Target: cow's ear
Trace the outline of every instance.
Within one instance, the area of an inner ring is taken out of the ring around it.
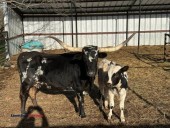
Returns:
[[[99,58],[103,58],[107,57],[107,53],[103,52],[100,53],[100,51],[98,55]]]
[[[125,66],[121,68],[121,71],[124,72],[128,70],[129,68],[129,66]]]
[[[75,56],[74,54],[73,60],[81,60],[82,58],[82,54],[76,54]]]

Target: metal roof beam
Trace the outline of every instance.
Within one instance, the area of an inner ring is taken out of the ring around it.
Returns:
[[[97,13],[95,14],[104,12],[108,13],[113,12],[127,12],[128,10],[129,9],[126,10],[122,10],[124,11],[118,10],[112,10],[102,11],[104,10],[100,11],[87,11],[84,13]],[[155,9],[151,8],[153,9],[141,9],[141,11],[158,11],[163,10],[161,11],[166,10],[170,10],[170,8],[163,8]],[[129,10],[132,11],[139,11],[139,9],[131,9],[133,10]],[[81,14],[85,12],[83,12],[77,11],[77,13]]]
[[[85,12],[83,11],[78,11],[78,9],[75,13],[74,11],[75,15],[76,13],[78,14],[91,13],[96,13],[94,14],[100,13],[104,13],[119,12],[125,12],[129,11],[128,9],[120,10],[116,10],[112,9],[114,10],[105,10],[107,11],[101,10],[97,10],[99,11],[93,10],[95,11],[90,11],[86,10]],[[158,11],[162,10],[162,11],[166,10],[170,10],[170,8],[164,8],[166,7],[162,8],[157,8],[153,9],[155,8],[150,9],[146,8],[148,9],[141,9],[141,11]],[[64,14],[71,14],[68,9],[67,12],[66,10]],[[139,11],[139,9],[131,9],[130,11]],[[49,14],[52,12],[45,12],[47,13],[42,13],[45,14]],[[39,13],[34,12],[36,13],[31,13],[34,14],[41,14],[38,12]],[[29,12],[27,13],[23,13],[26,14],[32,14]]]
[[[73,0],[75,1],[71,0],[61,0],[63,1],[59,0],[55,2],[58,3],[72,3],[70,2],[79,3],[87,2],[85,3],[90,2],[106,2],[119,1],[134,1],[132,0],[99,0],[101,1],[97,0]],[[23,3],[36,3],[34,4],[41,3],[53,3],[53,0],[52,2],[48,1],[50,2],[46,2],[40,1],[42,2],[36,1],[31,1],[33,2],[27,1]]]
[[[106,2],[119,1],[134,1],[132,0],[99,0],[101,1],[97,0],[79,0],[81,1],[77,0],[79,1],[76,0],[76,2]]]
[[[131,5],[123,5],[117,6],[118,5],[114,6],[98,6],[94,7],[96,6],[90,7],[77,7],[75,6],[76,9],[80,9],[80,8],[85,9],[89,9],[96,8],[94,9],[99,8],[103,8],[101,9],[105,8],[109,8],[120,7],[131,7]],[[170,6],[170,4],[147,4],[149,5],[144,4],[142,5],[141,6],[141,7],[152,6],[156,6],[154,7],[159,6],[159,7],[162,6]],[[44,7],[45,8],[39,7],[37,8],[31,8],[34,9],[54,9],[54,8],[51,8],[52,7],[48,8]],[[55,9],[70,9],[70,7],[61,7],[59,8],[55,8]],[[134,7],[138,7],[140,5],[133,5]]]
[[[74,6],[76,12],[77,9],[82,9],[80,8],[85,9],[100,9],[103,8],[101,9],[106,8],[108,9],[109,8],[114,8],[125,7],[123,8],[127,7],[131,7],[131,5],[126,5],[128,6],[124,5],[126,6],[103,6],[93,7],[95,6],[91,7],[78,7]],[[52,10],[54,9],[59,10],[65,10],[63,9],[67,10],[70,10],[70,7],[67,7],[63,8],[65,7],[57,8],[50,8],[52,7],[47,8],[43,7],[45,8],[41,7],[39,8],[31,8],[32,10],[37,9],[35,10],[43,9],[47,9],[45,10],[51,9],[49,10],[53,9]],[[153,4],[149,4],[147,5],[141,5],[141,7],[151,7],[149,6],[158,7],[163,6],[162,10],[163,9],[166,7],[164,6],[170,6],[170,4],[159,4],[157,5]],[[135,5],[132,7],[139,7],[139,5]],[[19,9],[15,8],[17,9],[19,13],[22,13]],[[132,8],[130,8],[130,10],[128,9],[129,12]]]
[[[129,11],[130,11],[137,1],[138,0],[133,0],[133,1],[128,10]],[[138,4],[138,6],[139,6],[139,5]]]
[[[80,14],[82,15],[77,14],[77,17],[92,16],[111,16],[116,15],[114,16],[121,15],[126,16],[127,12],[123,12],[119,13],[108,13],[110,14],[106,13],[94,14]],[[24,14],[24,17],[63,17],[63,15],[56,14],[50,13],[52,14]],[[141,12],[141,15],[145,15],[156,14],[170,14],[170,12],[164,11],[158,11],[154,12]],[[139,12],[129,12],[129,15],[139,15]],[[71,15],[70,14],[66,15],[70,17]]]

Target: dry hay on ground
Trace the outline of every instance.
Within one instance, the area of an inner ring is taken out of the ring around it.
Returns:
[[[148,47],[140,47],[140,52],[148,54],[147,58],[140,55],[135,54],[137,49],[136,47],[125,47],[121,50],[114,53],[109,53],[107,58],[113,60],[122,65],[129,65],[130,67],[128,72],[129,80],[129,88],[127,97],[125,105],[125,110],[126,124],[121,126],[119,119],[119,107],[117,101],[114,111],[115,115],[110,123],[105,119],[105,117],[108,111],[100,112],[98,107],[93,100],[89,95],[85,96],[85,110],[87,117],[82,120],[75,111],[73,104],[69,101],[67,97],[62,94],[54,95],[46,94],[39,92],[37,95],[38,104],[41,106],[48,121],[48,125],[52,128],[57,127],[97,127],[111,127],[115,126],[120,127],[156,127],[154,128],[170,127],[170,71],[165,71],[162,67],[165,65],[170,66],[169,62],[164,63],[162,62],[158,62],[152,59],[153,55],[148,56],[150,52],[151,54],[159,52],[163,53],[161,46],[152,47]],[[23,123],[20,118],[11,117],[11,114],[20,114],[19,86],[20,88],[19,77],[16,67],[15,69],[0,70],[0,104],[0,127],[15,127]],[[31,118],[26,119],[27,124],[24,128],[27,126],[31,127],[36,126],[41,126],[41,119],[39,118],[35,119]],[[33,103],[28,98],[27,108]],[[51,51],[51,52],[60,53],[64,51],[59,50]],[[16,62],[17,56],[12,58],[12,62]],[[159,55],[159,59],[164,57]],[[153,57],[156,58],[156,56]]]

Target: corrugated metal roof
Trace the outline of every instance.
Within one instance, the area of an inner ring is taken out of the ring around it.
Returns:
[[[18,13],[23,16],[41,15],[45,14],[54,15],[81,15],[86,15],[103,14],[107,15],[108,14],[117,13],[121,12],[122,13],[137,11],[139,11],[139,6],[141,1],[141,11],[160,11],[158,12],[165,11],[170,11],[170,0],[14,0],[18,2],[14,2],[8,4]]]

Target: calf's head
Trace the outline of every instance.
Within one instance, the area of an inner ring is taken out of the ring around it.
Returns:
[[[125,66],[123,67],[116,65],[110,65],[108,72],[108,74],[106,78],[106,85],[111,88],[118,84],[120,81],[121,79],[122,84],[127,84],[124,82],[127,82],[127,74],[125,73],[129,68],[129,66]]]

